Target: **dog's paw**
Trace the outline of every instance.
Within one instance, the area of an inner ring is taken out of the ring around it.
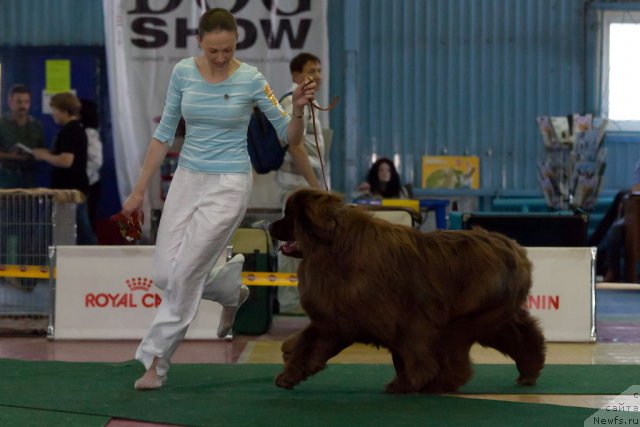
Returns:
[[[517,379],[516,381],[518,385],[522,385],[529,386],[535,385],[537,381],[537,376],[526,376],[520,375]]]
[[[287,389],[292,389],[301,381],[297,381],[293,379],[287,374],[284,372],[277,376],[275,380],[275,384],[279,387]]]

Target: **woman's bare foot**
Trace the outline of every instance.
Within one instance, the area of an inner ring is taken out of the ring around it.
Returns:
[[[158,375],[156,370],[156,366],[159,358],[155,357],[152,364],[149,368],[134,384],[134,388],[137,390],[149,390],[161,388],[166,382],[167,377]]]

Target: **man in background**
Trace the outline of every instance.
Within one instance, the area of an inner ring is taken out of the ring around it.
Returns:
[[[44,132],[41,122],[29,115],[31,96],[29,91],[24,85],[18,84],[10,88],[8,101],[9,114],[0,118],[0,188],[32,188],[37,186],[36,175],[36,163],[34,157],[19,146],[26,147],[27,150],[44,147]]]
[[[282,165],[276,173],[275,179],[280,189],[281,202],[283,207],[289,195],[297,189],[306,187],[321,188],[323,181],[320,158],[326,167],[325,145],[320,121],[316,114],[315,123],[316,135],[314,133],[313,117],[308,104],[304,109],[303,114],[305,122],[304,143],[298,146],[289,146]],[[306,76],[316,82],[318,91],[322,82],[322,68],[320,59],[315,55],[308,53],[301,53],[291,60],[290,68],[293,84],[288,94],[280,102],[285,111],[293,115],[292,93],[298,85],[304,83]],[[299,302],[299,296],[297,287],[279,287],[278,292],[278,299],[280,306],[280,313],[287,314],[302,314]],[[297,260],[283,255],[278,252],[278,271],[283,272],[297,272]],[[319,153],[316,145],[316,136],[318,141]]]

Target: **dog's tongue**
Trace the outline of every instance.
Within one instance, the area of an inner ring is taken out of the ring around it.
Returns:
[[[290,241],[283,243],[280,247],[280,251],[284,254],[286,255],[294,253],[299,251],[296,241]]]

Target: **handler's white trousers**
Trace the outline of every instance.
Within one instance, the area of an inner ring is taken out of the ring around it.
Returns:
[[[241,283],[237,281],[221,281],[215,279],[226,275],[210,275],[211,270],[229,243],[234,232],[244,217],[252,189],[253,174],[208,174],[193,172],[179,167],[173,177],[164,207],[157,236],[154,260],[154,283],[164,291],[161,304],[148,332],[137,349],[136,358],[148,369],[156,356],[159,360],[156,369],[158,375],[166,376],[172,356],[187,332],[188,327],[195,317],[203,292],[207,287],[207,297],[224,305],[236,305]]]

